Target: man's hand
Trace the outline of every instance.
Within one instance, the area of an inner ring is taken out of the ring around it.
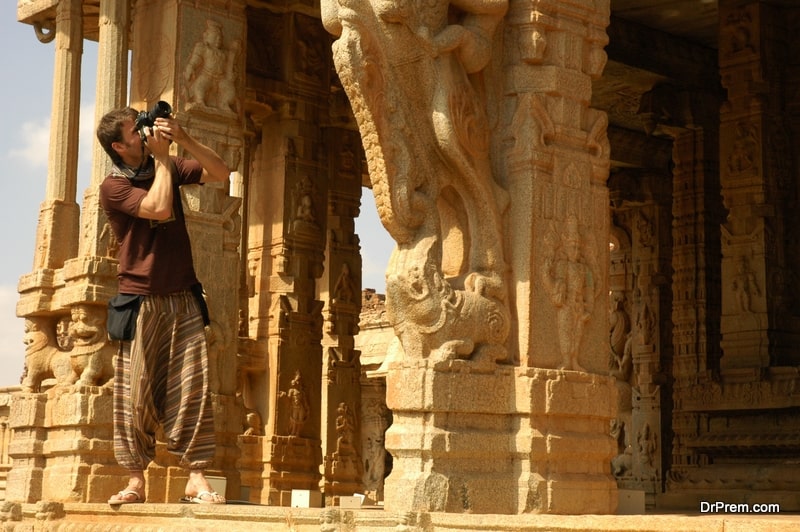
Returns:
[[[226,164],[216,152],[207,146],[199,142],[182,128],[175,118],[157,118],[155,121],[156,131],[162,138],[174,141],[194,157],[203,167],[203,175],[200,180],[204,183],[225,181],[228,177],[230,172]]]
[[[149,150],[156,159],[162,159],[169,156],[169,150],[172,134],[164,130],[162,126],[156,124],[151,128],[145,128],[146,136],[146,143]]]

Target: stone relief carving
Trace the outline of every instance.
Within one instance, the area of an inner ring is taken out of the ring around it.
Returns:
[[[735,129],[735,137],[732,144],[731,154],[728,158],[728,168],[731,173],[735,175],[749,171],[757,166],[757,159],[760,148],[760,142],[757,127],[743,122],[738,124]]]
[[[314,209],[314,200],[315,188],[308,176],[303,176],[295,185],[293,192],[294,211],[293,215],[292,228],[295,232],[315,235],[320,229]]]
[[[352,278],[350,269],[347,263],[343,263],[341,271],[334,288],[333,294],[334,294],[333,303],[353,303],[355,300],[355,291],[354,282]]]
[[[731,288],[735,297],[738,311],[744,313],[749,313],[753,312],[752,303],[752,299],[761,295],[761,291],[754,271],[750,266],[746,256],[740,256],[736,262],[736,270],[731,283]]]
[[[372,398],[362,403],[362,429],[361,433],[362,443],[362,461],[364,474],[362,480],[367,494],[377,494],[383,487],[384,478],[386,471],[385,467],[386,461],[386,451],[384,442],[385,432],[390,423],[390,413],[382,399]],[[373,500],[379,500],[375,496]]]
[[[611,314],[609,321],[610,327],[609,336],[609,340],[611,351],[611,369],[610,373],[619,380],[626,382],[630,379],[633,364],[632,355],[632,345],[631,322],[630,317],[625,308],[625,296],[622,294],[616,296],[614,303],[614,309]]]
[[[239,57],[241,53],[242,43],[238,38],[225,47],[222,25],[217,21],[208,19],[200,41],[195,44],[183,73],[187,94],[187,102],[225,111],[238,112],[238,105],[236,83],[239,76]]]
[[[41,391],[41,383],[48,378],[55,378],[58,384],[73,384],[76,379],[68,352],[59,349],[48,318],[28,317],[25,321],[24,343],[26,347],[25,352],[25,368],[21,385],[22,391],[26,393],[37,393]]]
[[[722,28],[724,38],[720,39],[720,48],[727,57],[744,51],[753,52],[756,50],[750,27],[753,23],[751,13],[745,8],[732,11],[726,18]]]
[[[105,325],[105,313],[103,308],[95,305],[79,304],[71,307],[71,321],[69,325],[69,336],[73,339],[70,355],[74,372],[78,377],[77,384],[90,386],[97,385],[110,386],[114,375],[113,358],[117,349],[115,345],[108,341]]]
[[[296,437],[300,436],[302,429],[310,414],[310,405],[304,385],[301,373],[297,370],[294,377],[291,382],[291,386],[289,390],[279,392],[279,398],[286,398],[290,401],[288,435]]]
[[[244,436],[263,436],[263,428],[261,415],[256,409],[248,409],[245,415],[244,432]]]
[[[593,311],[597,287],[595,281],[597,277],[593,261],[584,249],[577,218],[571,215],[565,222],[565,233],[560,237],[552,226],[545,238],[548,254],[543,260],[542,282],[556,310],[557,334],[562,359],[559,369],[584,371],[578,360],[578,354],[585,327]]]
[[[419,4],[413,10],[400,3],[341,2],[325,0],[321,3],[323,25],[339,39],[333,45],[335,65],[359,125],[381,221],[397,243],[387,271],[387,314],[400,339],[395,355],[440,360],[476,357],[498,360],[506,359],[505,341],[510,328],[504,276],[507,268],[502,247],[502,217],[508,202],[507,194],[494,180],[489,158],[489,129],[481,87],[474,85],[470,75],[480,72],[490,62],[494,32],[507,9],[507,1],[438,1]],[[454,276],[445,277],[442,264],[445,242],[444,223],[456,223],[463,239],[450,243],[448,256],[463,256]],[[464,213],[461,218],[447,217],[453,212]]]

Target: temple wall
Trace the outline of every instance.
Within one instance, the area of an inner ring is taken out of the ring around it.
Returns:
[[[183,194],[198,273],[206,289],[213,322],[209,330],[218,451],[212,474],[226,477],[228,498],[289,507],[294,489],[322,493],[328,507],[357,492],[395,512],[612,514],[617,509],[617,488],[644,491],[648,507],[691,508],[710,494],[729,502],[761,500],[797,510],[798,332],[796,225],[800,163],[792,153],[800,127],[800,62],[789,53],[800,35],[800,11],[756,1],[720,1],[719,53],[612,19],[608,0],[467,3],[429,2],[413,13],[366,1],[292,4],[235,1],[118,0],[101,3],[98,113],[127,102],[127,49],[132,49],[130,104],[142,110],[161,98],[171,102],[184,126],[221,154],[231,170],[230,184],[187,188]],[[97,205],[96,187],[108,169],[104,154],[96,152],[91,185],[79,207],[75,185],[77,108],[83,35],[96,32],[81,15],[81,1],[28,2],[17,8],[26,21],[57,23],[50,161],[30,272],[20,279],[17,315],[26,319],[26,371],[21,388],[0,396],[0,487],[7,501],[104,502],[124,476],[111,453],[109,366],[115,347],[105,338],[104,303],[115,291],[116,244]],[[361,289],[361,245],[353,221],[363,209],[375,209],[396,248],[388,265],[386,298]],[[148,474],[148,502],[178,498],[186,477],[161,444]],[[602,92],[599,81],[629,75],[639,93]],[[361,204],[363,185],[372,187],[376,204]]]

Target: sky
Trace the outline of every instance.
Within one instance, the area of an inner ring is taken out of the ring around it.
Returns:
[[[5,75],[0,87],[0,216],[0,298],[0,387],[18,385],[24,362],[24,320],[16,317],[17,289],[20,276],[31,272],[32,268],[39,208],[45,194],[53,87],[54,41],[46,44],[38,41],[31,26],[16,21],[16,1],[2,0],[0,4],[0,69]],[[384,271],[394,244],[379,222],[371,193],[365,189],[360,216],[356,223],[356,230],[361,240],[363,269],[362,286],[384,292]],[[94,42],[84,41],[84,55],[82,61],[81,117],[80,131],[77,200],[81,204],[83,195],[90,181],[91,145],[93,141],[97,46]]]

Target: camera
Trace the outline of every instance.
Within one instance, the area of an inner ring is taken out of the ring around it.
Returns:
[[[159,118],[167,118],[171,116],[172,110],[170,104],[164,101],[158,101],[149,112],[147,111],[140,111],[135,121],[135,128],[139,133],[143,141],[146,137],[146,133],[145,128],[149,127],[152,128],[156,119]]]

